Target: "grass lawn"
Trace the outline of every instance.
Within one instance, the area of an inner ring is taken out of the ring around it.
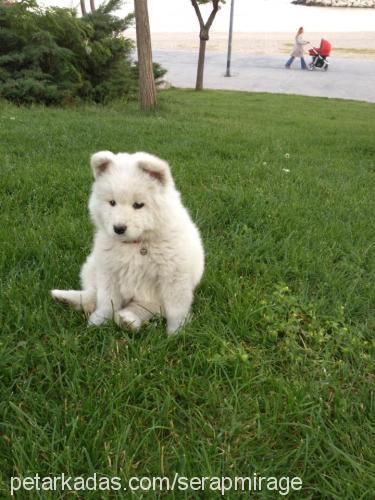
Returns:
[[[300,476],[304,487],[292,498],[373,499],[375,484],[374,457],[375,201],[375,105],[365,103],[304,97],[211,91],[202,93],[173,90],[161,94],[158,112],[140,116],[136,104],[66,109],[18,108],[2,103],[0,112],[1,206],[0,466],[3,498],[8,496],[10,475],[59,474],[120,476],[124,482],[131,476],[230,476]],[[194,304],[192,320],[177,337],[167,338],[164,323],[156,320],[136,334],[120,330],[115,324],[87,329],[83,315],[52,302],[49,289],[78,287],[78,272],[90,248],[93,234],[86,207],[92,181],[88,160],[90,154],[100,149],[153,152],[169,161],[184,201],[201,230],[206,250],[206,271]],[[171,498],[220,498],[219,492],[173,492],[161,496]],[[160,493],[125,493],[113,492],[111,498],[159,498]],[[58,494],[22,492],[16,498],[59,498]],[[83,498],[110,498],[109,493],[87,492]],[[264,491],[255,498],[280,498],[280,494]],[[241,498],[233,490],[225,498]]]

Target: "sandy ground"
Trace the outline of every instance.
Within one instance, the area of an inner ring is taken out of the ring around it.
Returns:
[[[329,40],[333,46],[332,56],[339,57],[357,58],[366,59],[370,58],[375,59],[375,32],[323,33],[305,33],[305,39],[311,42],[314,46],[319,45],[320,39],[323,37]],[[233,53],[241,54],[264,55],[283,55],[287,54],[291,51],[293,42],[293,34],[285,33],[239,33],[235,32],[233,38],[233,43],[232,47]],[[199,37],[197,33],[153,33],[152,38],[153,50],[184,51],[197,50],[199,43]],[[210,40],[207,43],[207,52],[214,52],[219,53],[227,51],[227,45],[228,33],[213,32],[210,36]]]

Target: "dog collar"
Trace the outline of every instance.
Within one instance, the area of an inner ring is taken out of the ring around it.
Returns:
[[[144,256],[145,255],[148,253],[148,249],[144,246],[143,245],[140,249],[140,254]],[[140,240],[134,240],[134,241],[127,242],[129,241],[124,241],[125,244],[139,244],[143,242]]]

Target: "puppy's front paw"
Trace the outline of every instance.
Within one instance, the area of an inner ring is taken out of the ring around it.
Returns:
[[[190,312],[184,317],[167,317],[167,332],[168,336],[171,336],[179,333],[180,329],[184,327],[189,320],[190,322],[191,316]]]
[[[98,326],[102,324],[106,321],[107,318],[99,311],[94,311],[89,317],[88,322],[88,326]]]
[[[115,316],[115,321],[117,325],[123,328],[128,328],[132,330],[138,330],[141,326],[141,320],[136,314],[129,310],[124,309],[124,310],[118,312]]]
[[[181,326],[177,323],[172,323],[174,324],[168,323],[167,324],[167,335],[170,336],[176,335],[178,333]]]

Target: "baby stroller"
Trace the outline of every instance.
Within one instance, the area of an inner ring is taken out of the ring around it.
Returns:
[[[327,40],[321,38],[320,48],[313,48],[309,50],[309,53],[312,57],[312,61],[309,66],[309,70],[314,70],[317,68],[327,71],[329,66],[327,59],[330,55],[331,49],[332,48],[331,43]]]

